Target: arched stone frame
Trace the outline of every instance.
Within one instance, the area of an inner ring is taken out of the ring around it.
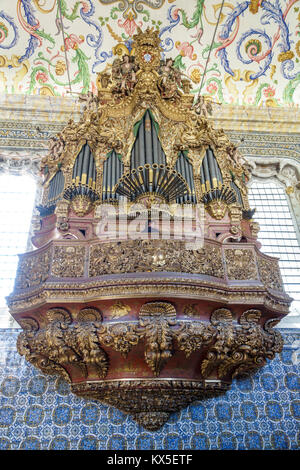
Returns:
[[[247,159],[252,177],[262,180],[272,179],[277,180],[284,185],[285,189],[291,209],[292,214],[295,221],[295,226],[299,242],[300,244],[300,166],[300,160],[298,161],[284,157],[268,157],[270,158],[252,157],[247,156]]]
[[[46,152],[37,154],[33,150],[17,151],[0,150],[0,176],[7,174],[18,176],[31,175],[36,183],[36,193],[34,202],[31,222],[28,234],[26,251],[30,251],[33,247],[31,240],[33,233],[35,219],[38,219],[38,213],[36,206],[40,203],[42,195],[42,182],[40,174],[40,163],[42,158]],[[4,317],[7,313],[7,327],[18,327],[18,326],[14,319],[8,315],[8,310],[6,309],[2,313],[0,310],[0,316]]]
[[[280,185],[284,187],[294,223],[297,238],[300,246],[300,161],[298,161],[284,157],[268,157],[270,158],[252,157],[247,156],[247,160],[251,174],[250,187],[253,180],[277,181]],[[281,328],[300,328],[300,313],[299,315],[289,316],[281,321],[278,327]]]

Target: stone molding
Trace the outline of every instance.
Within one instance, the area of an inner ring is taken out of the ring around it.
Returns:
[[[300,231],[300,162],[287,158],[278,157],[276,158],[272,157],[266,158],[252,156],[247,158],[251,171],[252,177],[261,180],[273,180],[277,181],[284,186],[287,194],[297,226],[299,233]]]

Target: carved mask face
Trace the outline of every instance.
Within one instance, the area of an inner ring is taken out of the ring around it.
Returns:
[[[87,196],[80,195],[75,197],[72,201],[71,206],[75,213],[80,217],[82,217],[87,214],[91,211],[93,205],[91,201]]]
[[[222,201],[216,200],[211,202],[206,206],[206,207],[208,211],[212,217],[218,220],[220,220],[225,216],[227,209],[227,204]]]

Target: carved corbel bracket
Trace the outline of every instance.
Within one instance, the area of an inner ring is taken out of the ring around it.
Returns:
[[[65,200],[59,200],[57,204],[55,210],[56,217],[57,217],[56,221],[56,225],[57,229],[63,232],[67,231],[69,228],[68,218],[69,206],[69,202]]]
[[[37,320],[29,317],[19,320],[23,330],[18,339],[18,351],[31,363],[46,374],[59,374],[71,383],[74,393],[85,397],[98,399],[131,414],[135,420],[149,430],[157,429],[167,420],[169,413],[181,409],[197,399],[226,391],[232,379],[242,374],[248,373],[262,366],[282,349],[282,339],[279,332],[272,329],[277,319],[267,320],[264,329],[261,325],[261,311],[253,309],[248,310],[241,314],[238,322],[234,321],[233,313],[227,308],[220,308],[211,313],[210,321],[201,321],[195,317],[188,320],[179,319],[174,305],[165,301],[156,300],[142,304],[136,320],[109,321],[103,322],[101,312],[96,307],[84,307],[76,314],[60,307],[51,308]],[[172,379],[172,369],[169,364],[173,361],[181,363],[184,357],[199,371],[193,379],[176,375]],[[120,354],[127,374],[127,378],[118,379],[118,374],[114,369],[114,364],[119,364],[116,354]],[[144,352],[145,371],[140,364],[138,373],[134,371],[134,364],[140,362],[140,354],[141,348]],[[163,372],[168,376],[167,380],[159,378]],[[187,307],[184,312],[191,312]]]
[[[145,338],[146,343],[145,350],[145,360],[156,376],[158,376],[163,366],[173,355],[173,346],[172,341],[173,337],[171,327],[176,324],[176,311],[172,304],[165,302],[151,302],[145,304],[140,311],[139,318],[139,332],[142,338]]]

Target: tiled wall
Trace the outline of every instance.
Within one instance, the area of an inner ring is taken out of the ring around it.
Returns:
[[[0,449],[107,449],[111,450],[126,449],[166,449],[170,450],[191,449],[298,449],[300,445],[300,407],[299,386],[300,330],[282,330],[285,341],[284,351],[251,378],[235,380],[230,391],[226,394],[217,398],[200,401],[172,416],[162,429],[156,432],[149,432],[139,426],[128,416],[111,407],[106,406],[94,401],[83,400],[70,393],[69,386],[60,378],[45,375],[27,363],[16,351],[16,341],[19,329],[2,329],[0,333]]]

